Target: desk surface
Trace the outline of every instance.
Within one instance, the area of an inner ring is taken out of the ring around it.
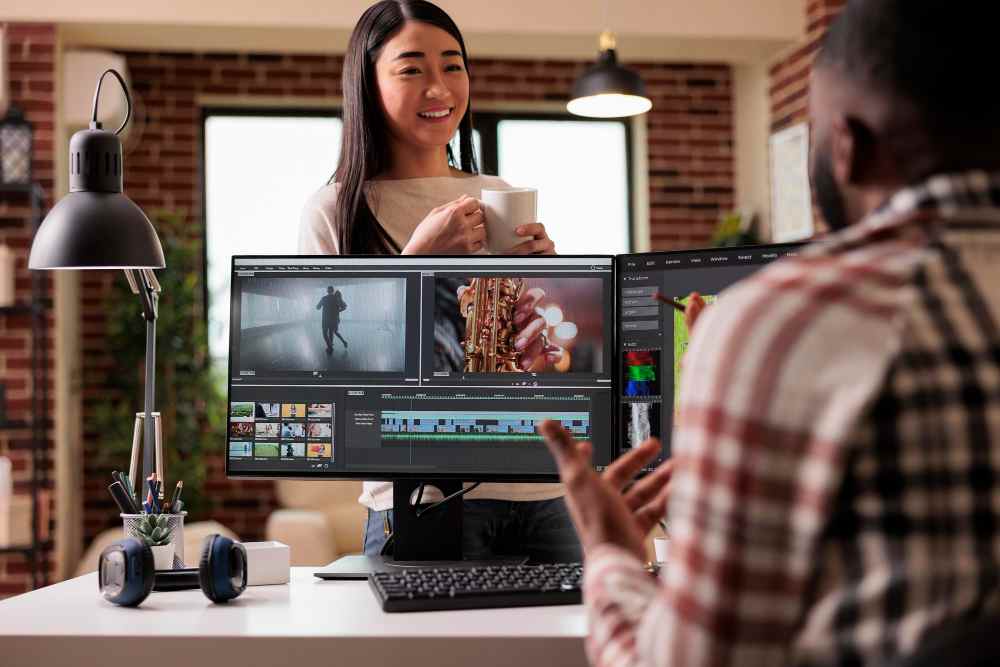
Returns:
[[[206,665],[281,665],[293,660],[317,660],[311,665],[472,665],[476,667],[495,665],[585,665],[582,639],[587,631],[583,606],[568,606],[389,614],[382,613],[365,581],[322,581],[312,576],[313,568],[292,568],[290,585],[250,587],[240,598],[226,605],[213,605],[199,590],[152,593],[137,610],[114,606],[99,597],[96,572],[0,602],[0,652],[5,666],[72,664],[76,667],[111,664],[108,659],[141,659],[143,667]]]

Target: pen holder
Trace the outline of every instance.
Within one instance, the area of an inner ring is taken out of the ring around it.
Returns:
[[[174,546],[173,570],[186,568],[184,556],[184,518],[188,512],[182,512],[178,514],[167,514],[161,515],[168,517],[168,526],[171,531],[171,541]],[[122,513],[124,536],[141,538],[138,528],[144,514],[130,514]]]

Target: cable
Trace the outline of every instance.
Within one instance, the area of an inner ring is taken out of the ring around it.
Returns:
[[[481,483],[477,482],[466,488],[461,489],[445,497],[441,500],[423,509],[419,509],[415,512],[415,516],[418,518],[439,507],[451,500],[462,496],[478,487]],[[422,493],[423,484],[420,488]],[[418,495],[418,501],[420,496]]]
[[[101,88],[105,76],[110,73],[118,80],[125,98],[127,106],[127,110],[125,119],[120,126],[114,133],[116,135],[120,134],[130,120],[132,113],[132,102],[125,82],[121,75],[114,69],[107,69],[102,74],[98,82],[94,97],[91,127],[95,129],[100,129],[100,124],[97,119],[97,117]]]
[[[465,495],[480,486],[481,482],[477,482],[467,487],[455,492],[445,497],[441,500],[425,508],[416,510],[415,517],[419,518],[452,500]],[[394,527],[390,526],[390,531],[385,542],[380,550],[380,555],[387,555],[394,543]],[[422,498],[425,485],[422,482],[418,488],[416,501],[415,505],[419,505]]]

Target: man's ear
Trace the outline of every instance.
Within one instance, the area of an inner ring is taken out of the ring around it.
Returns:
[[[865,184],[875,178],[878,163],[876,142],[874,133],[865,121],[855,116],[839,116],[834,120],[831,145],[831,158],[835,177],[840,183],[851,185]]]

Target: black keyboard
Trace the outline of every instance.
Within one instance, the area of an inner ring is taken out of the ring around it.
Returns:
[[[467,568],[414,569],[391,572],[374,573],[369,576],[369,584],[384,612],[399,612],[576,604],[581,603],[582,563],[565,564],[510,565]]]

